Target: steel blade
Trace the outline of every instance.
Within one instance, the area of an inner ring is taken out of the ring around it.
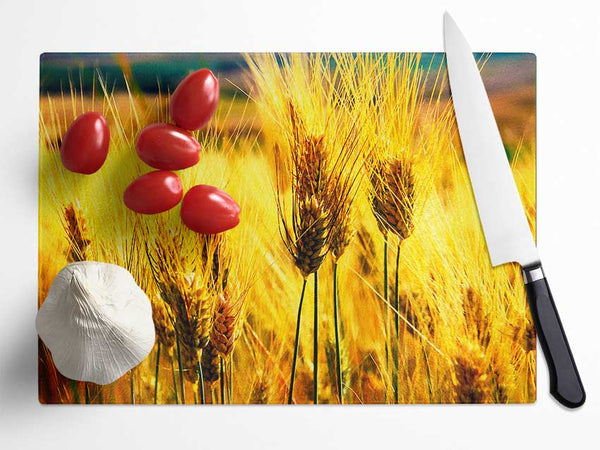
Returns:
[[[453,19],[446,13],[444,17],[444,35],[446,56],[451,90],[459,132],[470,178],[492,265],[494,266],[509,262],[517,262],[525,266],[539,263],[539,256],[526,218],[489,100],[475,60],[469,45]]]

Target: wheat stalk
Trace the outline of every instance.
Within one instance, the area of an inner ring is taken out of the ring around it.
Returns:
[[[269,376],[268,370],[260,370],[257,374],[253,383],[248,403],[251,404],[268,404],[270,400],[272,393],[272,380]]]
[[[161,357],[161,350],[165,349],[171,362],[173,377],[175,377],[172,358],[172,349],[175,344],[176,336],[172,323],[172,314],[168,305],[160,299],[152,298],[151,302],[152,308],[152,315],[157,338],[157,346],[155,372],[154,399],[154,403],[157,404],[158,392],[159,368]],[[175,402],[179,404],[177,389],[177,385],[174,378],[173,388],[174,386]]]
[[[292,257],[295,264],[305,279],[317,271],[321,265],[327,253],[327,233],[330,217],[330,212],[327,208],[328,197],[327,192],[328,176],[327,167],[328,161],[324,146],[323,136],[317,136],[309,135],[294,106],[290,101],[289,106],[289,121],[291,125],[291,139],[289,145],[291,149],[292,207],[292,214],[291,227],[288,222],[281,196],[282,179],[287,176],[278,165],[278,205],[281,224],[281,231],[285,246]]]
[[[153,298],[151,302],[152,308],[152,314],[156,332],[157,340],[166,350],[170,350],[175,344],[175,332],[172,323],[172,313],[169,305],[160,299]]]
[[[388,231],[398,238],[395,277],[395,292],[394,309],[398,310],[399,302],[398,295],[400,250],[402,242],[410,236],[414,227],[413,219],[415,207],[415,184],[413,170],[409,162],[405,159],[397,157],[376,161],[373,165],[370,172],[371,190],[371,206],[379,228],[384,237],[385,243],[384,259],[385,297],[387,299],[387,261]],[[397,404],[399,400],[398,372],[399,318],[397,313],[394,317],[395,333],[395,339],[391,344],[391,349],[394,366],[392,383],[394,390],[394,399]]]
[[[221,357],[227,359],[233,351],[234,344],[237,339],[239,332],[238,324],[240,323],[241,304],[238,300],[237,304],[229,299],[229,294],[226,290],[225,294],[220,294],[215,312],[214,320],[210,340]]]
[[[318,271],[328,251],[328,228],[331,212],[327,208],[329,200],[328,195],[329,174],[327,170],[328,159],[324,147],[323,135],[317,137],[308,135],[303,122],[292,103],[289,102],[289,119],[292,131],[289,145],[291,149],[292,224],[289,226],[280,198],[281,185],[278,181],[278,209],[281,222],[281,233],[284,243],[296,266],[303,276],[303,286],[299,304],[289,392],[288,403],[292,402],[295,373],[299,344],[301,313],[307,279],[310,274],[314,274],[313,380],[313,389],[314,403],[318,402]],[[279,170],[278,180],[283,176]]]
[[[457,349],[459,353],[453,358],[454,371],[452,379],[455,389],[456,401],[459,403],[486,403],[490,401],[491,390],[489,380],[489,364],[479,344],[470,342],[466,342],[459,345]]]
[[[197,383],[201,394],[201,400],[204,400],[202,376],[199,353],[209,342],[216,296],[213,287],[212,256],[218,246],[214,240],[207,236],[197,235],[192,237],[193,247],[201,250],[200,255],[194,253],[182,255],[182,249],[187,243],[181,234],[172,233],[167,239],[163,238],[156,240],[153,246],[147,252],[151,270],[162,299],[167,303],[173,315],[178,357],[180,364],[180,382],[182,401],[185,401],[185,390],[183,376],[192,383]],[[205,255],[212,255],[206,259]]]
[[[233,351],[235,343],[239,335],[244,301],[246,294],[244,291],[235,301],[231,301],[231,289],[226,289],[223,293],[218,296],[217,302],[214,313],[212,328],[208,344],[202,355],[202,367],[208,371],[209,375],[205,378],[208,382],[213,383],[220,379],[221,383],[221,402],[225,403],[225,366]]]
[[[202,352],[201,363],[202,368],[204,377],[204,381],[211,384],[219,380],[220,374],[220,355],[215,346],[209,340],[209,342]]]
[[[87,250],[91,241],[87,236],[87,227],[81,210],[75,209],[74,205],[71,203],[64,207],[64,227],[69,244],[69,249],[67,257],[68,261],[72,262],[83,261],[87,260]]]
[[[329,242],[333,263],[333,287],[334,334],[336,353],[336,374],[335,379],[337,387],[339,402],[343,404],[343,389],[344,381],[342,367],[340,336],[341,319],[339,302],[338,273],[338,263],[355,234],[352,222],[352,206],[355,196],[354,188],[358,185],[358,175],[354,172],[355,164],[346,166],[350,170],[342,170],[342,175],[334,174],[330,197],[334,199],[331,204],[335,206],[334,217],[330,224],[329,237]],[[343,158],[351,158],[357,147],[355,141],[346,140]]]
[[[314,277],[314,284],[313,379],[314,402],[318,403],[318,330],[319,326],[318,293],[318,270],[328,252],[331,251],[335,266],[349,244],[353,234],[351,226],[351,206],[357,184],[355,169],[358,161],[356,156],[357,142],[352,127],[339,144],[336,140],[327,143],[325,137],[331,130],[327,129],[318,138],[307,134],[305,123],[291,102],[289,103],[291,130],[292,190],[294,197],[293,205],[298,205],[297,211],[293,212],[292,221],[293,232],[289,233],[284,219],[284,241],[305,279],[312,273]],[[337,275],[334,271],[334,309],[338,312]],[[335,315],[336,341],[339,349],[339,314]],[[336,139],[345,132],[338,126],[334,126]],[[339,390],[341,394],[341,371],[337,378]],[[337,153],[330,147],[341,146]],[[291,385],[289,400],[293,390]],[[295,350],[294,362],[297,355]],[[300,320],[300,307],[298,317]]]
[[[415,199],[415,179],[413,170],[409,161],[400,157],[395,157],[385,160],[377,161],[371,169],[370,179],[371,183],[371,204],[379,229],[385,237],[389,231],[397,236],[400,243],[409,237],[414,229]]]
[[[85,220],[81,209],[77,209],[71,202],[63,208],[64,228],[69,244],[67,258],[68,262],[77,262],[87,260],[87,251],[91,241],[87,236],[88,232]],[[98,397],[102,403],[102,389],[100,386],[86,382],[77,382],[71,381],[73,388],[79,390],[78,386],[82,384],[84,391],[85,403],[89,404],[92,398]]]
[[[467,326],[471,331],[472,338],[480,343],[485,348],[490,343],[491,335],[489,325],[489,311],[486,310],[486,305],[484,305],[482,296],[471,287],[470,286],[465,288],[463,300],[463,306],[465,319]]]

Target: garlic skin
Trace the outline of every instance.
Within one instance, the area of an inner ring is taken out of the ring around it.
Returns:
[[[150,301],[146,295],[136,283],[129,271],[118,265],[97,262],[86,261],[71,263],[61,270],[54,280],[47,296],[36,317],[36,327],[40,337],[52,354],[53,360],[58,371],[66,377],[75,380],[92,382],[101,385],[110,384],[144,360],[154,346],[155,332]]]

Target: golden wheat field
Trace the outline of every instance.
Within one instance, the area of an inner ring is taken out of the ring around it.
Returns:
[[[139,90],[123,56],[119,57],[127,89],[115,90],[97,69],[93,89],[83,89],[75,71],[60,93],[40,93],[39,281],[37,303],[41,305],[56,274],[69,262],[81,260],[107,261],[127,268],[152,302],[156,336],[155,350],[137,367],[109,386],[67,380],[55,370],[49,350],[39,342],[39,398],[42,403],[247,404],[313,403],[352,404],[393,403],[522,403],[536,400],[535,337],[518,265],[491,268],[466,172],[446,84],[445,65],[427,64],[420,54],[245,54],[239,80],[218,79],[235,94],[222,96],[216,113],[206,129],[194,133],[202,146],[200,163],[179,173],[185,190],[199,183],[218,186],[241,204],[241,225],[218,236],[197,235],[182,224],[178,208],[158,215],[139,215],[126,208],[121,197],[130,182],[150,169],[137,158],[134,145],[138,132],[151,122],[169,122],[168,101],[173,85],[151,94]],[[534,83],[494,93],[492,99],[530,225],[535,234],[535,136]],[[110,125],[111,139],[108,159],[100,171],[88,176],[71,173],[62,166],[59,151],[61,139],[73,118],[90,109],[103,113]]]

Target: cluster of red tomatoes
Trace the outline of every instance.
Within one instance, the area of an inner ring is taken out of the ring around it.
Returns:
[[[198,163],[201,146],[189,130],[198,130],[206,125],[216,110],[219,98],[219,82],[209,69],[202,69],[188,75],[177,87],[170,99],[170,114],[176,125],[157,123],[145,127],[140,133],[136,141],[136,151],[141,160],[157,170],[144,174],[132,182],[124,192],[123,200],[126,206],[137,213],[154,214],[166,211],[176,206],[182,199],[181,216],[184,224],[194,231],[206,234],[216,234],[235,227],[239,222],[239,205],[225,192],[213,186],[199,185],[193,187],[183,196],[182,180],[172,171],[186,169]],[[110,137],[108,123],[102,115],[96,112],[89,112],[82,115],[72,123],[63,139],[61,147],[61,158],[65,167],[73,172],[91,174],[99,170],[107,157]]]

